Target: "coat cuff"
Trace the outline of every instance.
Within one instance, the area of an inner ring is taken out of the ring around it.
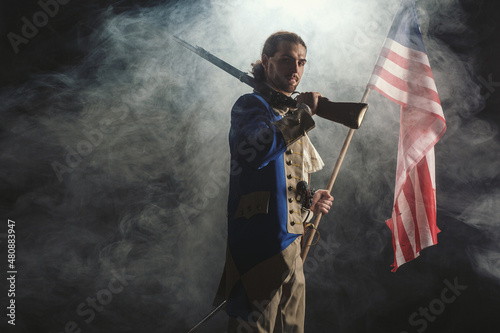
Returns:
[[[301,104],[297,110],[287,112],[283,118],[273,123],[273,125],[279,129],[282,134],[286,144],[288,146],[296,141],[305,134],[309,131],[315,127],[315,123],[310,112],[310,108],[305,104]]]

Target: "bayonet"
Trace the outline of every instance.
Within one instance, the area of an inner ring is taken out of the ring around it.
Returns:
[[[268,101],[272,101],[271,104],[278,107],[283,106],[294,107],[298,104],[294,99],[274,90],[265,83],[259,84],[257,82],[253,77],[226,62],[212,54],[203,48],[198,46],[194,46],[174,35],[173,38],[180,44],[223,70],[244,83],[245,83],[264,96]]]
[[[180,44],[186,48],[200,56],[225,71],[239,80],[244,83],[255,89],[256,85],[255,79],[246,73],[240,70],[226,62],[215,56],[203,48],[198,46],[194,46],[190,44],[178,37],[174,35],[173,38]]]

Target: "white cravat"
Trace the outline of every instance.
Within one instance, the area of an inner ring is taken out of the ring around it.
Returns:
[[[305,175],[321,170],[324,166],[324,163],[319,154],[310,140],[308,135],[306,133],[302,139],[304,156],[303,157],[303,163],[304,167],[303,171]],[[303,179],[307,179],[306,177]]]

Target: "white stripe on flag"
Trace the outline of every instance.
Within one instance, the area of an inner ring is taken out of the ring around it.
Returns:
[[[391,98],[404,104],[416,107],[434,114],[442,114],[442,109],[440,104],[432,100],[422,97],[410,94],[392,85],[379,76],[374,75],[370,81],[370,84],[372,84],[381,90]],[[375,84],[371,83],[374,79],[374,76],[376,79]]]
[[[387,58],[382,56],[378,58],[376,66],[383,68],[396,77],[406,81],[408,81],[408,71],[394,62]],[[430,89],[437,91],[434,79],[424,74],[419,73],[415,72],[411,74],[412,78],[411,82]]]
[[[421,63],[430,67],[430,65],[427,54],[410,48],[408,48],[395,41],[390,38],[386,38],[384,46],[389,49],[409,60]]]

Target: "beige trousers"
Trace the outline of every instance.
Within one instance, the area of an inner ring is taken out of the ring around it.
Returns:
[[[228,324],[228,333],[304,333],[305,305],[305,279],[303,271],[303,266],[299,248],[295,261],[294,267],[290,273],[271,300],[266,302],[268,304],[254,304],[259,311],[255,311],[255,321],[245,321],[239,318],[234,318],[230,317]]]

